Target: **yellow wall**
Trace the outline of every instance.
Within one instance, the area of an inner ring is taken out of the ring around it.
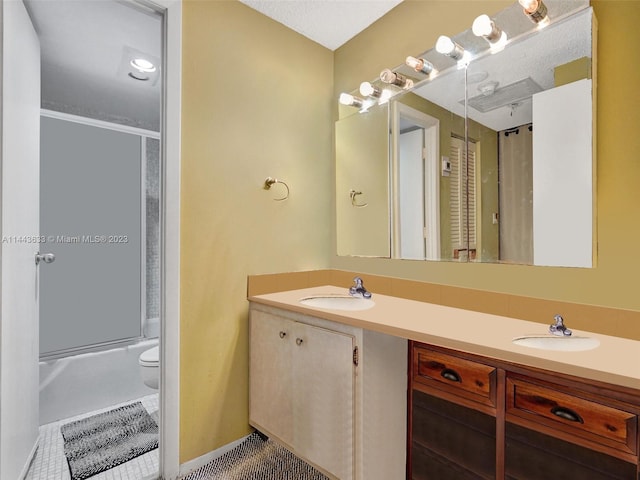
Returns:
[[[183,5],[182,215],[181,250],[181,407],[180,462],[186,462],[248,433],[248,361],[246,284],[247,274],[326,268],[330,257],[332,209],[332,132],[333,128],[332,53],[236,1],[185,1]],[[262,188],[268,175],[286,180],[292,192],[288,201],[273,201],[285,191],[280,184],[267,191]]]
[[[640,293],[637,277],[640,273],[640,256],[633,245],[640,232],[640,190],[637,185],[640,178],[640,137],[636,132],[640,124],[640,95],[636,92],[640,81],[640,64],[629,60],[628,52],[618,46],[640,44],[640,30],[637,24],[640,13],[640,1],[593,0],[592,4],[598,21],[597,180],[597,236],[598,242],[597,265],[592,269],[560,268],[489,264],[468,264],[334,257],[332,264],[334,268],[521,295],[581,303],[640,310]],[[482,12],[494,13],[505,7],[508,2],[486,2],[464,1],[451,2],[409,1],[399,5],[388,18],[384,18],[337,51],[334,67],[336,91],[345,90],[362,80],[374,76],[381,66],[377,59],[379,52],[385,66],[400,64],[407,54],[427,50],[439,34],[453,34],[469,28],[476,15]],[[632,325],[620,325],[622,329],[632,330]]]

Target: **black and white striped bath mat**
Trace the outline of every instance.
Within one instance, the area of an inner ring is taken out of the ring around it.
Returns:
[[[273,441],[261,438],[257,433],[253,433],[239,445],[215,460],[182,478],[182,480],[330,480],[326,476],[290,452]]]
[[[158,447],[158,427],[156,422],[149,414],[139,401],[112,410],[66,424],[61,427],[61,433],[64,439],[64,450],[69,466],[72,480],[82,480],[121,464]]]

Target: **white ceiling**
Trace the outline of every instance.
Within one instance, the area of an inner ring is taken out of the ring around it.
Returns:
[[[160,83],[155,75],[145,82],[133,79],[127,75],[131,69],[128,63],[133,52],[156,61],[160,70],[161,46],[161,15],[143,8],[134,8],[125,2],[106,1],[24,0],[41,43],[42,103],[44,107],[154,130],[159,130],[160,108]]]
[[[129,52],[138,52],[148,58],[161,59],[161,16],[143,7],[135,8],[130,2],[119,0],[95,1],[24,0],[41,42],[42,88],[43,107],[154,130],[159,130],[160,108],[160,83],[153,78],[145,82],[134,80],[128,76]],[[331,50],[338,47],[382,16],[403,0],[241,0],[242,2]]]
[[[377,20],[404,0],[239,0],[244,4],[279,22],[331,50],[335,50]]]

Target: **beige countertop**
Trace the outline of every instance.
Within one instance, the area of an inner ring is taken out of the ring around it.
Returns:
[[[584,331],[573,330],[573,336],[585,336],[597,338],[600,342],[599,346],[591,350],[567,352],[543,350],[514,344],[513,338],[529,335],[547,335],[548,327],[544,324],[383,295],[373,293],[374,306],[370,309],[351,311],[322,309],[303,305],[299,301],[305,297],[327,294],[347,294],[347,289],[334,286],[323,286],[254,296],[248,299],[252,302],[272,306],[386,334],[529,366],[636,389],[640,390],[640,342],[627,339]]]

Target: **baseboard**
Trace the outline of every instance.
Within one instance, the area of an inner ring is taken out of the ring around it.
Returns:
[[[225,445],[213,451],[207,453],[201,456],[184,463],[179,466],[179,479],[200,468],[231,450],[248,438],[248,435],[231,443]]]
[[[35,458],[36,453],[38,449],[40,441],[40,433],[38,436],[27,459],[23,468],[18,478],[20,480],[24,480],[28,473],[32,463]]]

